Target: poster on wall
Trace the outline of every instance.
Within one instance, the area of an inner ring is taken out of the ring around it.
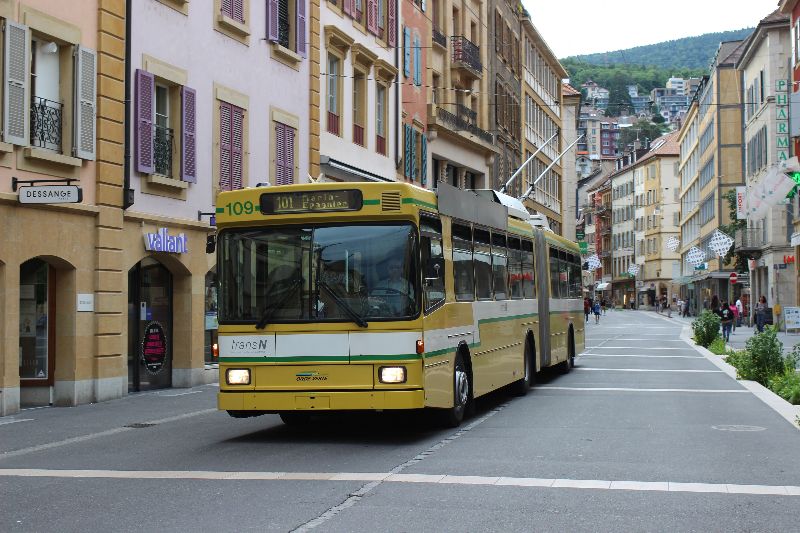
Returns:
[[[19,322],[20,328],[19,337],[36,337],[36,302],[32,299],[22,299],[20,301]]]
[[[163,328],[160,323],[154,321],[148,323],[145,327],[142,343],[142,349],[141,353],[142,361],[148,373],[155,375],[161,372],[164,368],[167,356],[167,339]]]

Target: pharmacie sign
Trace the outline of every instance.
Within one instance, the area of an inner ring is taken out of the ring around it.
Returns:
[[[776,80],[775,91],[776,135],[776,142],[778,161],[784,161],[790,159],[789,135],[789,94],[790,82],[786,79]]]
[[[145,249],[149,251],[176,253],[188,253],[188,241],[186,235],[182,233],[175,235],[170,235],[167,228],[160,228],[154,233],[144,233],[144,241]]]
[[[47,204],[70,203],[78,203],[82,201],[82,191],[78,186],[70,185],[49,185],[47,186],[34,186],[20,187],[18,190],[18,201],[22,204]]]

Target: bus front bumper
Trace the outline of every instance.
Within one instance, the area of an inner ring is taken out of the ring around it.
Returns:
[[[272,412],[302,410],[316,411],[331,410],[371,410],[416,409],[425,407],[424,390],[381,391],[377,389],[367,391],[276,392],[226,391],[218,392],[218,406],[219,410]]]

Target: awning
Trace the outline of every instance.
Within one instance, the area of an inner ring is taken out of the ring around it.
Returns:
[[[595,290],[598,291],[607,290],[610,284],[611,283],[600,283],[596,286]]]

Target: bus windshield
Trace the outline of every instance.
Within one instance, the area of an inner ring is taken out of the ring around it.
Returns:
[[[254,323],[260,329],[271,323],[290,323],[314,321],[332,321],[353,322],[362,327],[367,327],[367,321],[409,319],[418,316],[420,304],[416,258],[418,254],[415,228],[411,223],[380,224],[361,224],[330,226],[302,226],[257,228],[223,231],[219,237],[218,277],[220,281],[219,323]]]

